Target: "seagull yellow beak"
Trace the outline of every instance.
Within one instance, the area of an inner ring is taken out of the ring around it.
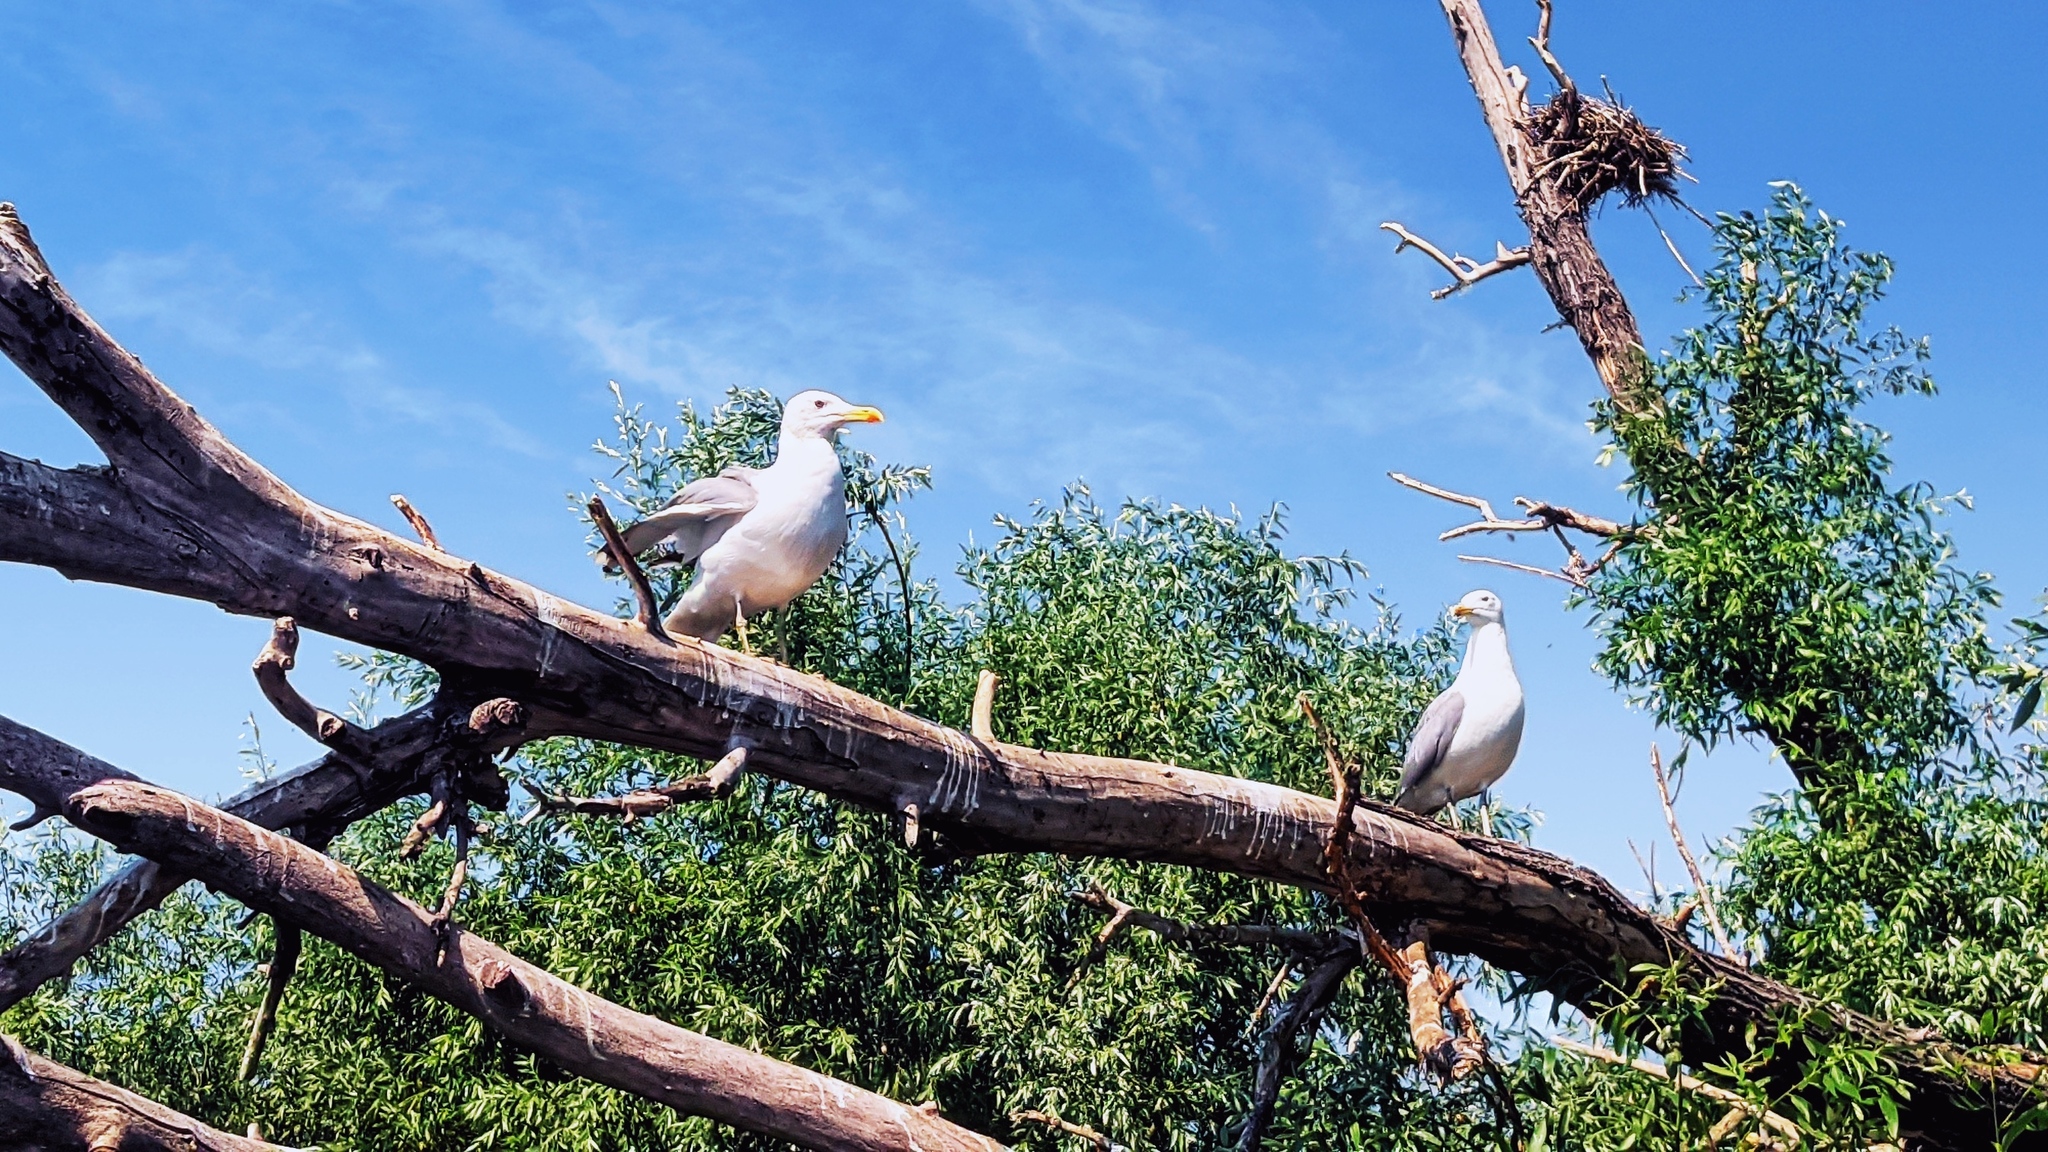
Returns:
[[[1461,604],[1453,607],[1450,612],[1452,616],[1461,619],[1471,615],[1475,610],[1467,606]]]
[[[858,406],[850,409],[842,415],[842,421],[848,423],[884,423],[884,415],[879,409],[868,406]]]

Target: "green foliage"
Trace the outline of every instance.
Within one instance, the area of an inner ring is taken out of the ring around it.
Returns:
[[[1603,405],[1598,422],[1613,433],[1632,466],[1626,489],[1643,511],[1640,527],[1588,592],[1606,643],[1597,665],[1649,707],[1659,722],[1708,745],[1737,732],[1763,734],[1779,748],[1814,802],[1827,809],[1836,790],[1899,767],[1915,774],[1934,766],[1969,730],[1963,692],[1990,663],[1983,616],[1996,599],[1986,576],[1957,569],[1950,540],[1934,523],[1946,503],[1925,483],[1893,485],[1883,434],[1858,414],[1874,395],[1933,392],[1923,367],[1928,345],[1890,328],[1870,331],[1865,315],[1892,274],[1889,259],[1845,247],[1841,222],[1813,209],[1796,187],[1780,186],[1767,215],[1723,215],[1716,230],[1718,262],[1705,278],[1706,324],[1686,332],[1651,368],[1660,402],[1634,415]]]

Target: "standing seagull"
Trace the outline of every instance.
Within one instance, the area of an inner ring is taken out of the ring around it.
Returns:
[[[1467,594],[1451,611],[1453,617],[1473,623],[1462,666],[1453,684],[1429,704],[1407,749],[1395,805],[1426,815],[1486,790],[1508,770],[1517,753],[1524,717],[1524,696],[1509,653],[1501,600],[1491,591],[1479,590]]]
[[[729,467],[716,476],[695,480],[657,512],[623,530],[625,548],[634,555],[667,543],[662,561],[697,565],[694,581],[664,623],[667,630],[713,641],[750,615],[785,606],[824,575],[846,540],[848,525],[844,478],[835,447],[838,432],[849,423],[882,423],[884,414],[872,407],[855,406],[828,392],[810,389],[793,397],[784,405],[775,461],[765,469]]]

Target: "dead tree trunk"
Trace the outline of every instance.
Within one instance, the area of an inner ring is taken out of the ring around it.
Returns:
[[[235,1136],[139,1096],[26,1051],[10,1037],[0,1036],[0,1152],[297,1152],[251,1137]]]

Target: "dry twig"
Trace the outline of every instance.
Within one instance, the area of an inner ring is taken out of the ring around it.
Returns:
[[[415,532],[426,545],[438,551],[445,551],[428,521],[409,501],[404,495],[395,493],[390,496],[391,502],[404,517]]]
[[[1796,1144],[1802,1139],[1799,1128],[1788,1119],[1761,1107],[1732,1091],[1707,1083],[1689,1075],[1641,1058],[1629,1059],[1614,1051],[1580,1043],[1564,1037],[1555,1037],[1553,1043],[1560,1049],[1584,1057],[1631,1069],[1669,1082],[1681,1089],[1744,1111]]]
[[[668,639],[661,621],[658,604],[647,576],[625,545],[623,538],[601,497],[593,496],[586,506],[603,539],[613,563],[607,567],[616,567],[624,572],[634,590],[637,605],[636,620],[643,629],[658,639]],[[744,618],[741,614],[738,624],[744,641]]]
[[[1484,1066],[1488,1055],[1485,1037],[1462,995],[1459,982],[1451,979],[1434,960],[1419,929],[1405,949],[1397,950],[1372,923],[1351,866],[1348,847],[1359,790],[1359,768],[1345,763],[1334,737],[1314,709],[1311,698],[1304,692],[1296,701],[1318,736],[1337,795],[1337,812],[1324,846],[1325,866],[1335,884],[1336,895],[1359,933],[1362,954],[1377,961],[1403,988],[1409,1006],[1411,1038],[1419,1060],[1444,1082],[1461,1079]],[[1442,1025],[1442,1015],[1448,1010],[1458,1031],[1455,1036]]]
[[[1740,963],[1742,956],[1734,948],[1720,918],[1711,893],[1700,868],[1683,835],[1676,814],[1667,774],[1661,758],[1661,750],[1653,742],[1650,752],[1650,760],[1667,825],[1679,854],[1693,882],[1695,895],[1704,913],[1713,937],[1725,956]],[[1674,916],[1674,925],[1681,924]]]
[[[1103,1134],[1087,1126],[1072,1123],[1046,1112],[1026,1109],[1010,1112],[1009,1117],[1012,1122],[1029,1122],[1043,1125],[1087,1141],[1102,1152],[1115,1152],[1123,1147]]]
[[[543,812],[563,811],[619,817],[629,823],[641,817],[658,814],[682,804],[721,799],[732,794],[746,771],[748,748],[741,746],[732,749],[719,759],[708,772],[656,788],[639,790],[616,797],[574,797],[548,793],[529,781],[521,780],[521,785],[535,799],[535,805],[520,819],[522,824],[529,823]]]

